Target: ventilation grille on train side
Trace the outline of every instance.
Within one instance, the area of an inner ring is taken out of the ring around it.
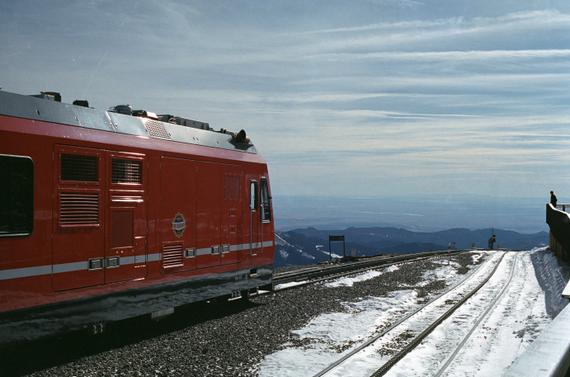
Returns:
[[[134,183],[138,184],[142,183],[142,165],[141,161],[122,159],[112,158],[112,183]]]
[[[150,120],[146,120],[144,124],[147,131],[151,137],[161,138],[166,139],[171,139],[171,136],[162,123],[157,121]]]
[[[66,154],[61,154],[61,180],[85,181],[89,181],[93,182],[98,181],[98,158],[95,156],[90,156]]]
[[[163,245],[163,253],[162,257],[163,263],[163,268],[166,269],[172,268],[179,267],[183,266],[183,247],[181,243],[177,244]]]
[[[99,224],[99,193],[69,193],[59,192],[60,208],[59,224],[63,226],[95,225]]]

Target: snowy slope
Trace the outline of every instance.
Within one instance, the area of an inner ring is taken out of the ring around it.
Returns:
[[[504,261],[487,285],[424,340],[421,345],[405,357],[388,372],[387,376],[432,376],[436,375],[447,376],[501,376],[505,370],[524,350],[550,321],[550,317],[547,315],[543,292],[535,276],[530,252],[507,254]],[[510,276],[512,268],[513,276],[502,297],[496,302],[487,315],[483,315],[494,295],[498,295]],[[450,363],[445,370],[440,370],[446,363]],[[473,325],[480,320],[472,334]],[[457,350],[455,357],[449,357]]]
[[[487,284],[433,332],[411,353],[406,356],[389,371],[388,376],[499,376],[516,359],[552,320],[549,312],[559,310],[565,304],[556,300],[566,279],[556,261],[545,248],[522,252],[508,252]],[[283,349],[265,357],[259,368],[260,376],[308,376],[313,375],[351,349],[356,347],[390,321],[414,310],[418,305],[417,291],[403,287],[382,297],[367,297],[357,302],[345,302],[346,311],[341,313],[324,313],[293,333],[302,345],[287,344]],[[387,358],[381,354],[391,342],[384,340],[384,344],[362,353],[361,360],[326,375],[366,376],[378,368]],[[423,276],[426,284],[444,277],[450,286],[465,277],[456,275],[453,266],[443,264]],[[363,280],[381,278],[385,271],[373,271],[327,283],[328,287],[346,287]],[[475,275],[491,271],[492,264],[498,262],[500,253],[492,252],[468,279],[476,279]]]

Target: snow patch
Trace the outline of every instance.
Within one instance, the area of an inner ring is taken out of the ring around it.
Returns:
[[[306,279],[305,281],[296,281],[285,283],[275,285],[274,290],[280,290],[289,288],[297,286],[306,284],[307,283]]]
[[[495,274],[485,286],[437,328],[411,353],[406,356],[388,372],[387,376],[433,375],[437,373],[445,360],[465,338],[465,344],[450,363],[448,369],[443,372],[443,376],[500,376],[517,356],[521,354],[550,320],[544,308],[544,293],[535,278],[529,252],[512,252],[507,254]],[[493,304],[491,300],[498,295],[509,279],[512,270],[513,277],[503,296]],[[482,321],[468,338],[467,336],[479,317]],[[480,317],[489,305],[494,305],[486,317]]]
[[[294,246],[292,245],[277,233],[275,233],[275,242],[277,245],[284,246],[292,246],[290,247]]]
[[[294,342],[299,342],[303,346],[297,347],[290,343],[287,348],[266,356],[262,361],[259,367],[259,376],[300,376],[313,375],[369,337],[380,328],[387,326],[391,321],[417,305],[417,294],[414,290],[393,291],[385,297],[370,297],[355,303],[343,303],[347,312],[322,314],[312,320],[303,328],[292,331],[292,335],[296,338]]]
[[[347,302],[343,303],[345,311],[338,313],[324,313],[311,320],[307,325],[302,328],[292,331],[293,341],[286,343],[284,349],[264,357],[257,370],[259,376],[300,376],[313,375],[361,344],[366,339],[388,327],[398,319],[419,308],[418,295],[416,289],[401,289],[387,294],[381,297],[369,297],[357,302]],[[449,284],[460,281],[467,276],[455,274],[455,268],[453,264],[442,264],[430,274],[425,274],[423,284],[426,285],[435,280],[445,279]],[[351,286],[355,282],[376,277],[383,273],[398,270],[398,266],[393,265],[381,271],[371,271],[348,278],[343,278],[327,284],[327,286]],[[374,352],[372,356],[379,355]]]
[[[381,297],[368,297],[357,302],[343,303],[345,311],[338,313],[324,313],[314,318],[305,326],[291,332],[293,340],[285,344],[285,348],[272,354],[265,356],[259,365],[256,371],[260,376],[290,376],[313,375],[361,344],[366,339],[388,327],[398,319],[418,309],[422,304],[418,300],[418,292],[414,289],[403,289],[386,294]],[[424,285],[441,278],[445,279],[449,285],[462,280],[467,281],[474,277],[472,284],[476,284],[476,280],[492,268],[493,263],[488,262],[497,260],[501,253],[494,253],[493,258],[489,258],[476,269],[471,270],[467,275],[460,275],[455,273],[455,266],[451,264],[441,264],[430,274],[425,275]],[[350,364],[357,367],[342,370],[340,375],[365,374],[367,370],[375,370],[374,366],[380,356],[374,349],[364,353],[361,358]],[[437,300],[446,300],[444,295]]]
[[[345,287],[352,287],[356,282],[360,282],[372,279],[387,273],[395,271],[399,269],[399,266],[393,265],[388,267],[381,270],[372,270],[352,276],[348,277],[341,278],[331,282],[325,284],[326,287],[333,288],[344,286]]]
[[[479,263],[479,262],[483,255],[482,253],[474,253],[471,257],[472,259],[472,263],[475,264]]]
[[[422,276],[423,281],[416,285],[421,287],[425,286],[434,281],[442,280],[446,281],[446,285],[450,285],[462,279],[465,275],[458,274],[457,269],[462,266],[459,263],[445,259],[441,259],[433,262],[438,265],[439,263],[440,267],[424,272]]]

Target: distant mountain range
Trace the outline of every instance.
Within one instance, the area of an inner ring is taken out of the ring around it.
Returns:
[[[342,229],[350,227],[385,227],[402,228],[419,232],[431,232],[458,227],[473,229],[493,228],[498,229],[508,229],[524,233],[547,231],[548,227],[545,221],[545,205],[547,197],[522,198],[518,197],[496,197],[453,194],[443,195],[428,195],[424,197],[397,196],[387,197],[356,197],[349,195],[344,197],[310,196],[290,196],[274,195],[273,199],[276,229],[280,231],[292,230],[311,226],[321,229]]]
[[[456,248],[463,249],[474,247],[486,248],[489,237],[494,233],[497,239],[495,247],[519,250],[525,250],[548,244],[548,233],[544,232],[529,234],[524,234],[513,231],[497,229],[485,229],[473,230],[458,228],[435,232],[415,232],[399,228],[387,227],[364,227],[360,228],[352,227],[342,230],[320,230],[309,226],[308,228],[276,232],[276,266],[301,265],[318,263],[329,259],[329,235],[344,235],[346,243],[346,254],[359,256],[384,254],[407,253],[447,249],[453,242]],[[334,242],[331,247],[333,252],[336,256],[343,256],[342,242]]]

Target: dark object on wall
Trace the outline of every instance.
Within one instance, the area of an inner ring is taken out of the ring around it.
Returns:
[[[559,257],[566,260],[570,260],[570,218],[568,213],[558,210],[550,203],[546,205],[546,221],[550,228],[550,249]]]

